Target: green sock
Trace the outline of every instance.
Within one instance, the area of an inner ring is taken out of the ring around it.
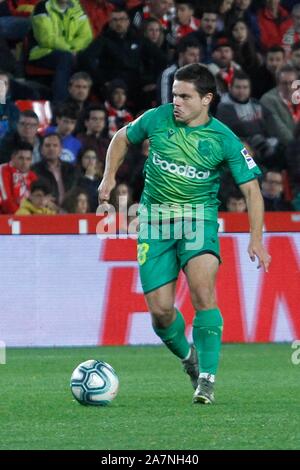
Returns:
[[[176,309],[176,318],[170,326],[166,328],[157,328],[153,326],[155,332],[172,352],[181,359],[185,359],[188,355],[190,350],[190,346],[185,336],[185,321],[181,313]]]
[[[198,310],[194,319],[193,326],[193,340],[198,354],[200,371],[205,373],[216,374],[216,372],[218,367],[223,325],[223,320],[219,309],[212,309],[208,310]]]

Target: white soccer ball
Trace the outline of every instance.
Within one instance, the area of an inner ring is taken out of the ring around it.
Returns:
[[[93,405],[104,406],[110,403],[117,396],[119,385],[119,380],[117,375],[113,368],[107,363],[96,360],[88,360],[78,365],[72,373],[70,385],[72,393],[76,400],[83,405]]]

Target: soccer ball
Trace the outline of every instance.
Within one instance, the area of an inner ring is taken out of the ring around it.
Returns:
[[[111,366],[104,362],[96,360],[88,360],[78,365],[72,373],[70,385],[72,393],[76,400],[83,405],[93,405],[104,406],[108,404],[116,397],[119,386],[119,382],[117,374]]]

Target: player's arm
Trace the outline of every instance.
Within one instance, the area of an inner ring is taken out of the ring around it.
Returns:
[[[248,252],[251,260],[255,261],[256,256],[258,260],[258,269],[262,266],[267,273],[268,268],[271,261],[271,257],[265,248],[262,242],[263,225],[264,215],[264,204],[259,185],[257,179],[252,180],[240,185],[239,186],[245,197],[247,206],[250,226],[250,240],[248,248]]]
[[[120,166],[124,160],[126,154],[130,143],[127,137],[126,132],[126,127],[123,127],[115,134],[111,141],[107,151],[106,158],[105,169],[102,181],[98,189],[99,195],[99,204],[109,201],[111,192],[116,185],[115,176]]]

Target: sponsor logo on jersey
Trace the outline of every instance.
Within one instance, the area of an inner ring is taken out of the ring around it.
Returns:
[[[210,171],[198,171],[195,167],[188,165],[179,165],[173,162],[169,162],[165,160],[161,159],[161,158],[157,153],[153,153],[153,161],[154,165],[158,166],[164,171],[186,177],[192,179],[196,179],[201,180],[209,178],[210,174]]]
[[[256,166],[256,164],[249,152],[245,147],[241,150],[241,153],[245,159],[247,164],[248,168],[251,169]]]

